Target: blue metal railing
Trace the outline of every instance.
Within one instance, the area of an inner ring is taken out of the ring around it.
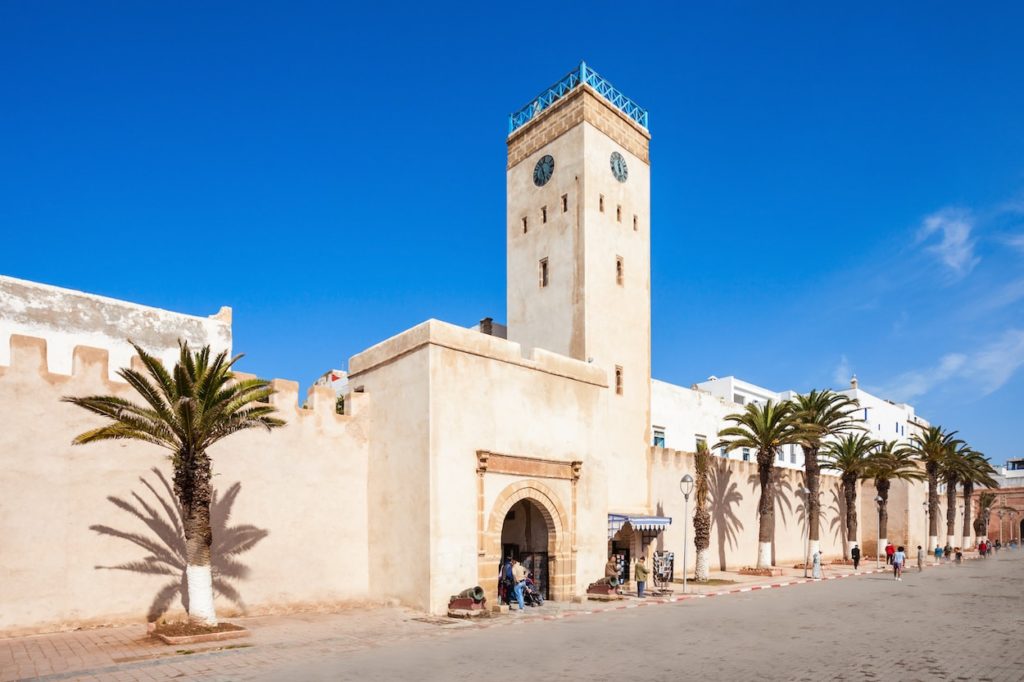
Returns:
[[[579,66],[570,72],[553,85],[542,92],[523,108],[509,115],[509,134],[524,125],[582,83],[590,86],[613,105],[644,128],[648,130],[648,112],[618,90],[611,83],[587,66],[585,62],[581,62]]]

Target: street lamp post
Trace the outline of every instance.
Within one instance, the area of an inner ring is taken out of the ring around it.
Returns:
[[[686,594],[687,590],[687,548],[688,540],[687,536],[688,524],[688,502],[689,496],[692,491],[694,483],[692,476],[686,473],[680,481],[680,489],[684,496],[684,536],[683,559],[683,593]]]
[[[1000,509],[998,512],[999,522],[999,540],[1001,546],[1003,543],[1003,526],[1004,510]]]
[[[804,575],[805,580],[808,576],[809,550],[809,531],[811,521],[809,517],[809,512],[810,508],[809,503],[809,496],[811,492],[809,488],[803,487],[801,490],[805,497],[805,533],[806,537],[805,550]]]
[[[876,531],[876,570],[880,569],[879,557],[879,553],[881,549],[880,542],[880,530],[882,506],[883,498],[880,496],[876,496],[875,499],[878,511],[878,521]]]

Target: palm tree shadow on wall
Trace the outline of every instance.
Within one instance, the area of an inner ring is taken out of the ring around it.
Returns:
[[[830,524],[830,529],[842,548],[844,559],[847,555],[848,539],[845,521],[846,515],[846,503],[845,498],[841,493],[841,488],[834,487],[830,490],[832,499],[828,507],[828,511],[834,514]]]
[[[734,472],[726,461],[716,460],[709,469],[709,503],[713,527],[716,533],[720,570],[727,570],[726,547],[736,549],[738,532],[744,528],[733,509],[744,499],[733,479]]]
[[[189,606],[186,573],[186,551],[181,511],[168,480],[156,467],[152,471],[157,480],[156,486],[144,477],[140,477],[140,482],[150,492],[151,502],[133,490],[131,502],[114,496],[106,497],[112,504],[144,523],[150,532],[146,534],[120,530],[104,525],[91,525],[90,529],[100,534],[122,539],[139,547],[149,553],[143,559],[110,566],[95,566],[96,569],[122,570],[151,575],[169,576],[170,580],[159,589],[148,610],[147,619],[153,623],[170,608],[177,596],[187,611]],[[213,538],[211,557],[214,591],[231,601],[244,612],[245,605],[235,583],[247,577],[250,569],[238,560],[238,556],[248,551],[269,535],[269,531],[247,524],[229,526],[231,511],[242,485],[236,481],[222,497],[215,491],[211,506],[211,527]]]
[[[773,524],[771,531],[772,536],[771,549],[771,566],[777,565],[776,556],[776,529],[777,521],[781,520],[785,524],[788,517],[787,513],[791,515],[793,511],[791,496],[793,492],[791,480],[783,476],[780,468],[773,466],[771,474],[774,486],[775,515],[772,520]],[[749,474],[747,483],[751,487],[754,494],[758,494],[760,487],[760,479],[757,473]]]

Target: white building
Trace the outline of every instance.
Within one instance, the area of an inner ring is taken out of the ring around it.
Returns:
[[[703,439],[712,447],[717,441],[718,432],[727,425],[726,416],[743,411],[746,405],[789,400],[797,396],[795,390],[775,391],[732,377],[713,377],[687,388],[652,379],[651,409],[653,445],[693,452],[698,441]],[[928,426],[928,422],[917,416],[913,406],[882,399],[859,388],[858,382],[855,376],[849,388],[837,392],[856,400],[860,406],[855,415],[865,430],[878,440],[895,440],[908,444],[913,433]],[[776,465],[789,468],[804,468],[804,453],[798,445],[788,445],[779,453]],[[720,456],[752,462],[757,454],[746,447],[727,452],[723,448],[714,453]],[[1024,460],[1020,460],[1022,480],[1024,484]]]

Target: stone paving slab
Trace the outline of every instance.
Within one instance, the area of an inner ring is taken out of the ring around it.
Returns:
[[[714,572],[713,578],[735,580],[735,584],[713,587],[690,584],[687,594],[682,594],[682,585],[674,585],[673,594],[642,599],[628,597],[622,601],[573,603],[551,602],[520,614],[503,614],[472,621],[441,618],[424,618],[425,614],[402,608],[355,609],[333,614],[308,613],[231,619],[253,632],[248,640],[170,647],[148,636],[144,624],[0,639],[0,682],[27,679],[62,680],[118,679],[149,680],[197,676],[210,679],[237,679],[244,672],[292,660],[301,661],[323,655],[380,647],[396,642],[441,637],[458,630],[522,625],[537,621],[551,621],[621,610],[708,599],[875,574],[874,564],[856,573],[848,565],[825,570],[824,581],[802,578],[803,570],[787,569],[783,577],[740,576],[734,573]],[[929,563],[928,570],[954,565]]]

